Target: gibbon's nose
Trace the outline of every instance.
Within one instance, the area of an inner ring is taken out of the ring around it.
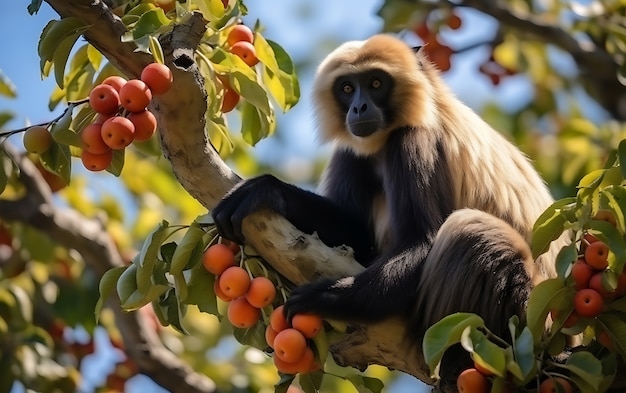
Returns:
[[[359,105],[354,106],[352,110],[353,110],[353,113],[359,115],[359,114],[363,114],[367,109],[367,103],[363,103],[363,104],[359,106]]]

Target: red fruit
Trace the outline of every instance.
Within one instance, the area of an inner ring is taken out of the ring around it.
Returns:
[[[145,109],[149,104],[152,99],[152,93],[144,81],[134,79],[127,82],[121,89],[119,95],[119,99],[122,106],[130,112],[139,112]]]
[[[248,66],[252,66],[256,65],[259,61],[257,57],[255,48],[250,42],[240,41],[231,46],[230,52],[236,55],[242,59]]]
[[[587,288],[589,289],[583,289],[577,292],[574,297],[574,308],[577,314],[585,318],[593,318],[600,314],[602,310],[604,305],[604,301],[601,295],[595,290]]]
[[[304,356],[307,346],[305,337],[297,330],[292,328],[288,328],[279,332],[274,339],[274,344],[275,356],[288,363],[294,363],[299,361]]]
[[[254,34],[250,28],[242,24],[240,24],[233,27],[230,31],[227,37],[227,42],[229,46],[231,46],[238,42],[242,41],[252,43],[254,39]]]
[[[276,293],[276,289],[274,285],[270,280],[265,277],[257,277],[251,280],[250,285],[247,292],[245,296],[250,304],[258,308],[262,308],[267,306],[271,304],[274,299]]]
[[[132,122],[135,128],[134,136],[134,140],[139,141],[146,141],[153,135],[156,130],[157,126],[157,121],[155,116],[149,110],[145,109],[143,111],[130,113],[127,118]]]
[[[101,124],[91,124],[84,128],[80,135],[83,149],[93,154],[103,154],[107,153],[111,149],[104,141],[101,135]]]
[[[572,393],[572,388],[571,383],[567,380],[563,378],[559,377],[552,377],[547,379],[542,382],[539,389],[539,393]],[[556,385],[561,386],[558,389]]]
[[[151,63],[142,70],[141,76],[141,80],[146,83],[146,84],[154,95],[159,95],[168,91],[173,83],[173,75],[170,69],[166,65],[158,63]]]
[[[110,150],[106,153],[102,154],[93,154],[85,150],[83,150],[81,154],[81,160],[86,169],[93,171],[100,171],[104,170],[112,163],[113,157],[113,152],[114,151]]]
[[[232,298],[227,295],[220,289],[219,284],[219,275],[214,282],[214,292],[217,297],[222,300],[226,302],[229,302],[233,300]]]
[[[485,375],[481,374],[479,371],[474,368],[470,368],[465,370],[458,376],[457,381],[457,388],[459,393],[486,393],[490,391],[489,383]]]
[[[224,92],[221,110],[223,113],[227,113],[233,110],[237,105],[240,100],[240,96],[235,90],[231,89],[225,89]]]
[[[119,116],[115,116],[105,121],[101,127],[101,134],[102,138],[107,145],[113,149],[118,150],[124,149],[127,146],[134,140],[134,126],[132,122],[126,118]]]
[[[94,87],[89,94],[89,104],[95,112],[103,114],[110,114],[116,111],[120,104],[120,98],[118,92],[111,85],[101,84]]]
[[[274,345],[274,340],[278,332],[273,329],[272,328],[269,324],[266,328],[265,335],[266,342],[272,349]]]
[[[233,266],[228,268],[220,275],[219,284],[218,284],[223,293],[232,298],[236,298],[245,295],[250,285],[250,278],[248,272],[242,268],[237,266]]]
[[[571,276],[574,281],[574,285],[577,290],[583,289],[588,287],[589,281],[593,275],[594,271],[592,267],[587,264],[583,259],[579,259],[573,264],[571,272]]]
[[[453,13],[454,14],[451,14],[447,21],[447,24],[452,30],[456,30],[460,28],[462,24],[462,22],[461,18],[457,15]]]
[[[270,325],[275,331],[279,332],[288,328],[289,326],[287,321],[284,315],[284,306],[281,305],[274,310],[270,315]]]
[[[615,296],[615,292],[607,288],[603,285],[602,280],[603,272],[596,272],[591,278],[589,282],[589,288],[597,291],[601,295],[604,300],[612,300]]]
[[[626,273],[622,272],[618,277],[618,282],[617,287],[615,291],[616,296],[623,296],[626,292]]]
[[[206,270],[216,275],[220,275],[228,268],[237,264],[233,253],[226,245],[217,243],[207,248],[203,254],[202,263]]]
[[[590,244],[586,249],[584,254],[586,263],[592,267],[597,270],[604,270],[608,265],[608,260],[609,248],[607,244],[601,241],[597,241]]]
[[[596,341],[607,349],[612,350],[614,349],[614,345],[613,341],[607,332],[603,330],[596,336]]]
[[[303,334],[307,338],[314,338],[321,330],[323,326],[323,322],[320,316],[312,314],[296,314],[292,319],[292,326]]]
[[[249,328],[255,325],[259,321],[261,314],[259,309],[249,304],[245,298],[246,297],[238,297],[229,303],[227,311],[227,317],[232,325],[239,328]]]
[[[127,81],[126,79],[120,76],[109,76],[102,81],[102,84],[109,85],[111,86],[119,93],[121,89]]]

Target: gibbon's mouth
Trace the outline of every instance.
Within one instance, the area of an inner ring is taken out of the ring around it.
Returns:
[[[365,137],[369,136],[375,132],[380,128],[380,121],[369,120],[368,121],[356,122],[351,123],[347,126],[352,134],[358,137]]]

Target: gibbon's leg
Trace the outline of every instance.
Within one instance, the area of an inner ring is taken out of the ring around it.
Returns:
[[[482,317],[488,329],[506,341],[511,341],[508,326],[509,317],[516,315],[523,319],[529,294],[533,286],[533,278],[536,274],[530,249],[523,237],[507,223],[485,212],[471,209],[462,209],[451,214],[439,230],[432,248],[422,267],[418,283],[418,293],[408,339],[415,338],[421,342],[426,329],[447,315],[457,312],[472,312]],[[457,345],[449,349],[442,361],[441,370],[442,384],[453,383],[460,372],[472,364],[467,352]]]

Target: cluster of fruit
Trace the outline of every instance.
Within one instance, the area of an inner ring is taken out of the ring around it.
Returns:
[[[243,60],[248,66],[253,67],[259,62],[254,45],[254,34],[250,28],[242,24],[237,24],[228,33],[226,42],[230,52]],[[225,113],[232,111],[240,101],[240,95],[230,85],[227,78],[220,77],[224,90],[221,111]]]
[[[272,305],[277,292],[274,283],[266,277],[260,276],[252,278],[247,270],[237,265],[236,256],[239,251],[239,246],[222,238],[221,243],[217,243],[208,247],[203,254],[202,263],[206,270],[217,276],[214,286],[214,292],[218,298],[228,303],[227,318],[232,325],[238,328],[251,328],[261,320],[261,310]],[[308,341],[313,339],[321,330],[323,326],[322,320],[319,316],[308,314],[299,314],[294,316],[290,325],[286,319],[281,305],[277,307],[270,313],[265,335],[268,346],[274,350],[274,363],[279,371],[286,374],[293,374],[309,372],[317,369],[314,353]]]
[[[457,388],[459,393],[488,393],[493,391],[489,379],[494,374],[477,363],[474,363],[475,367],[464,370],[457,379]],[[572,393],[573,390],[571,382],[562,377],[555,376],[551,376],[540,383],[537,393]],[[505,384],[500,392],[503,393],[512,393],[518,391],[513,385]]]
[[[157,122],[155,117],[147,108],[153,96],[165,93],[171,86],[173,79],[172,72],[167,66],[157,63],[151,63],[142,70],[140,79],[127,80],[118,76],[110,76],[92,89],[89,95],[89,105],[97,114],[93,122],[85,127],[80,134],[82,145],[81,161],[86,168],[92,171],[101,171],[106,169],[111,163],[113,159],[113,150],[122,150],[134,141],[144,141],[150,138],[156,130]]]
[[[279,306],[274,310],[270,316],[270,322],[266,329],[265,336],[266,341],[269,346],[274,349],[274,364],[280,372],[287,374],[307,373],[315,370],[319,368],[315,361],[315,356],[312,348],[309,344],[323,328],[323,321],[319,316],[312,314],[297,314],[292,319],[291,324],[289,324],[284,315],[283,306]]]

